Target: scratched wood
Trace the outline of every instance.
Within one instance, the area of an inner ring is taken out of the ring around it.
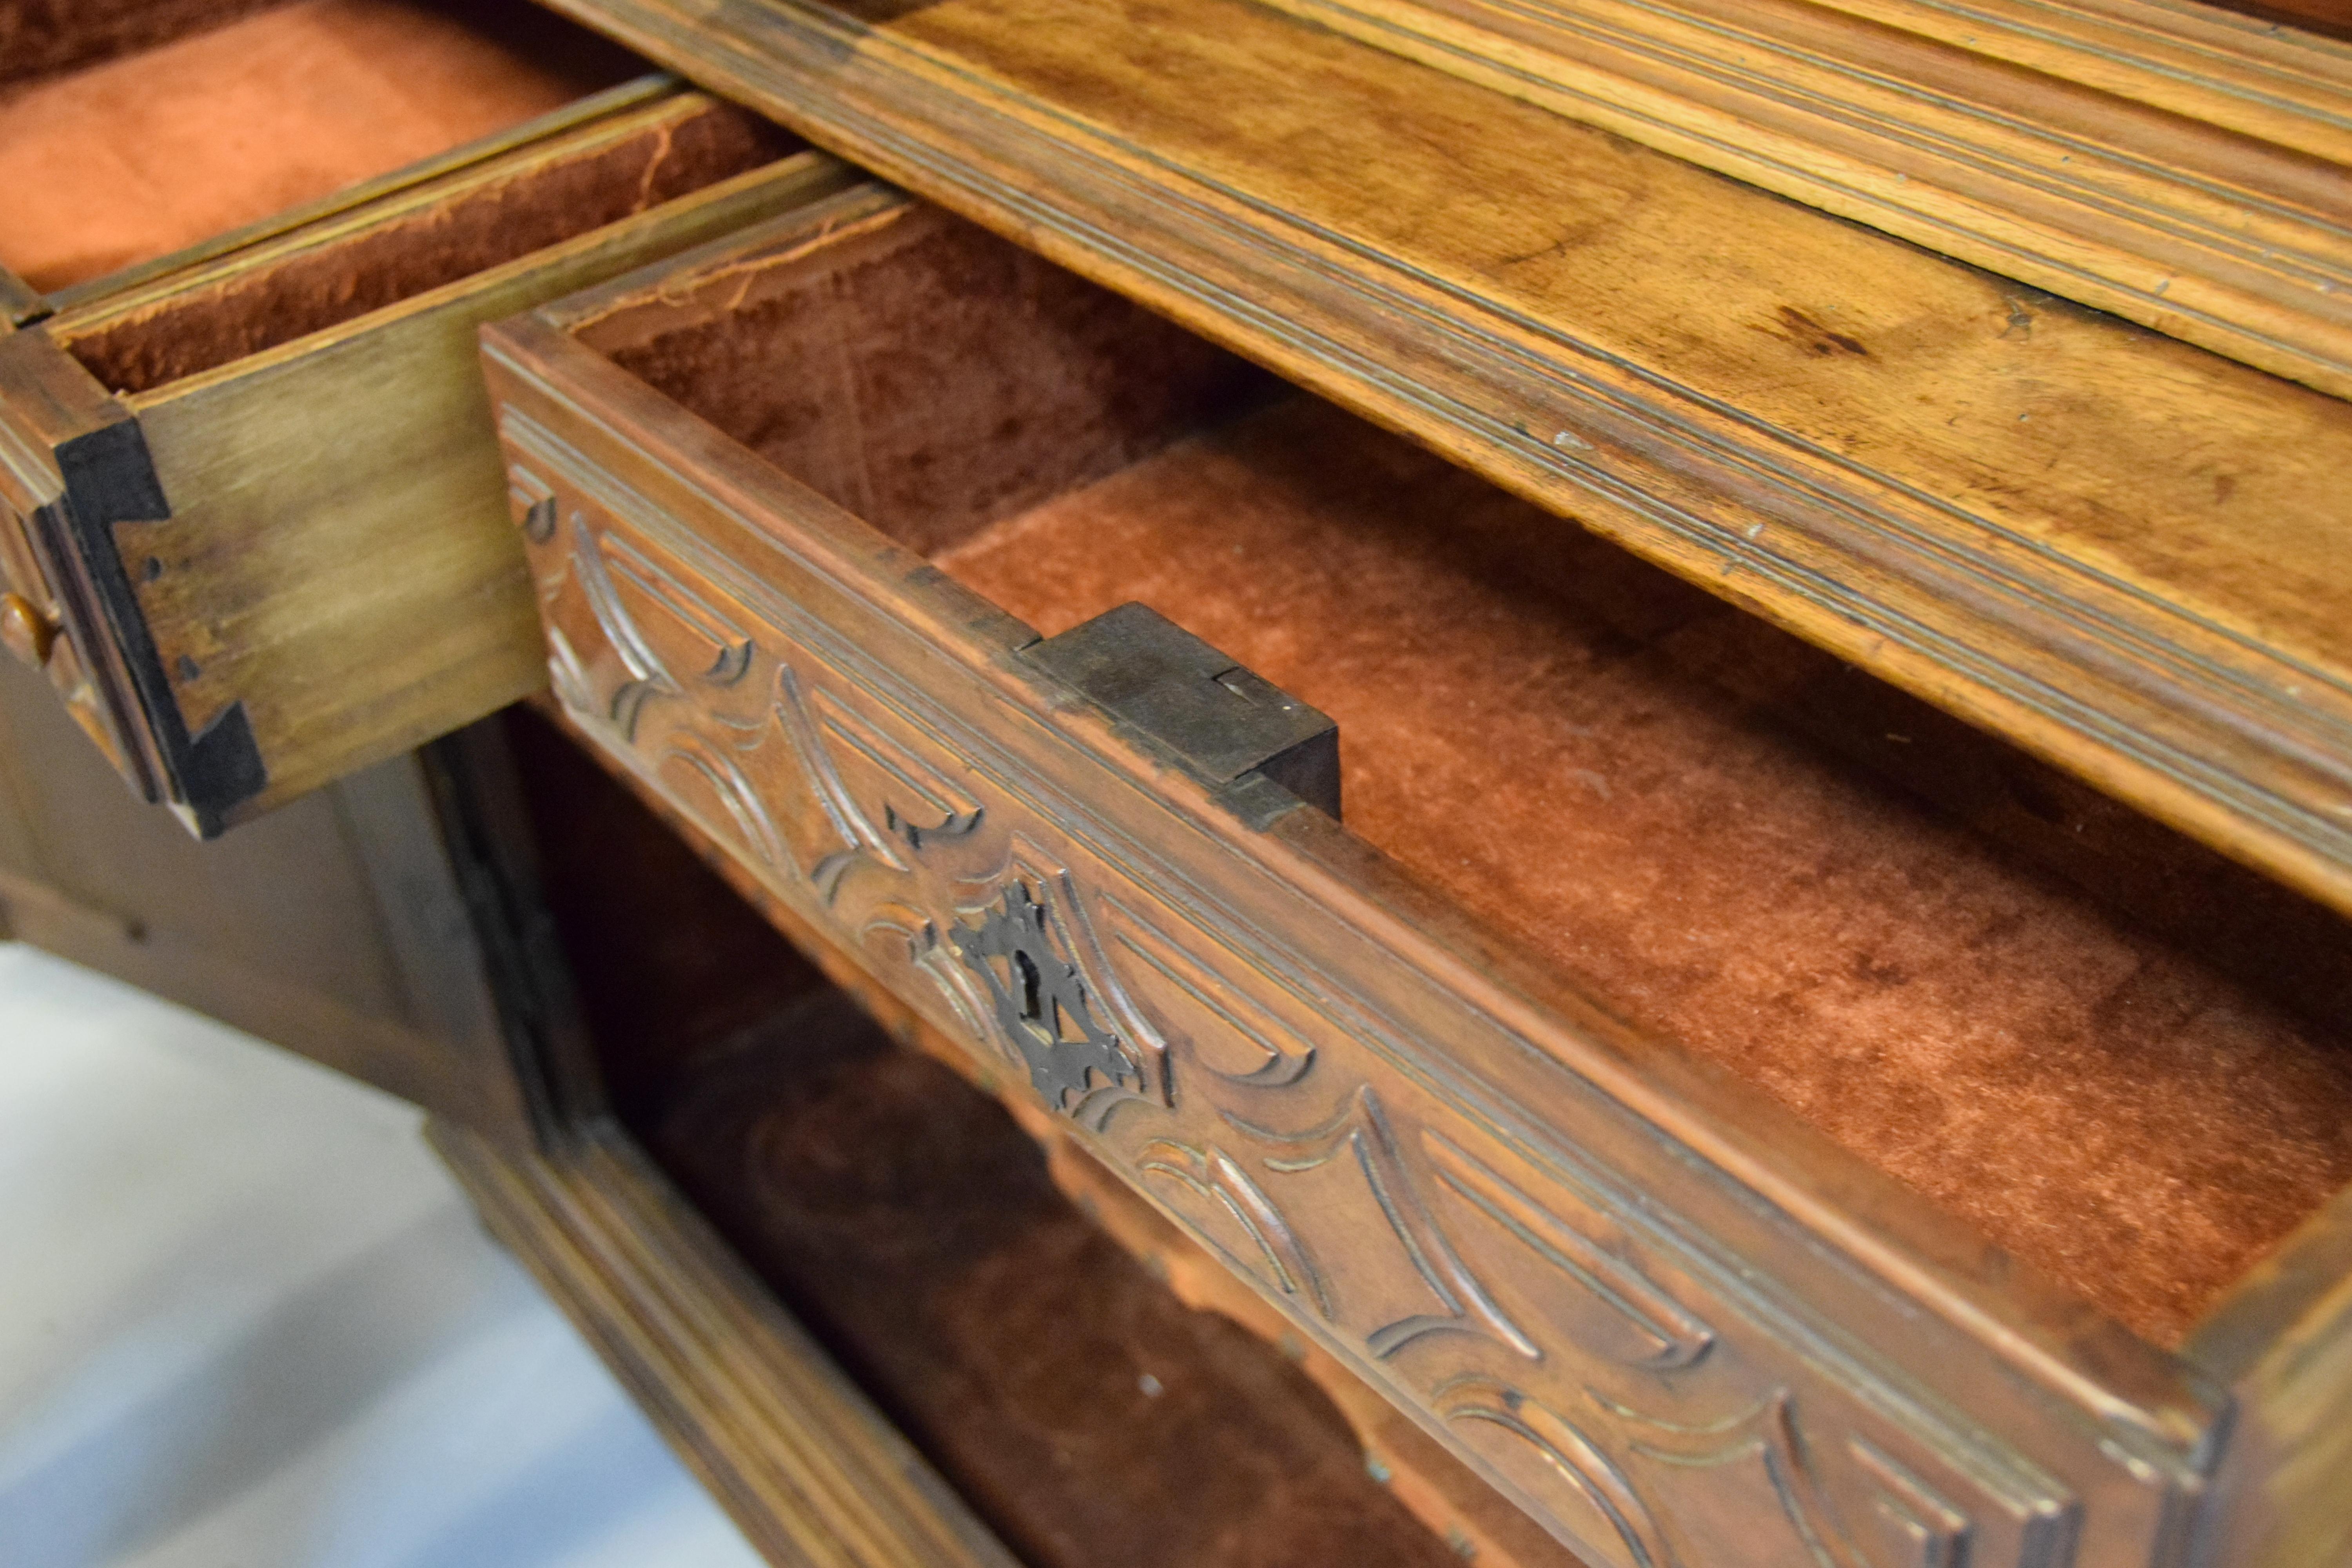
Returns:
[[[1319,1347],[1575,1549],[1599,1563],[1885,1562],[2155,1564],[2179,1544],[2221,1416],[2219,1383],[2042,1289],[1883,1179],[1603,1016],[1401,886],[1328,817],[1297,810],[1253,833],[1239,810],[1124,742],[1108,718],[1012,658],[1030,634],[571,339],[562,323],[599,310],[595,297],[493,327],[485,339],[518,522],[530,548],[560,699],[579,728],[720,846],[782,910],[1051,1116]],[[1041,1076],[1016,968],[1053,1000],[1071,1060]],[[779,225],[740,242],[790,247]],[[814,243],[831,208],[800,218]]]
[[[2352,460],[2352,410],[2334,399],[1782,200],[1469,82],[1237,0],[944,0],[870,23],[804,0],[563,0],[561,8],[932,198],[1122,291],[1967,718],[2339,908],[2352,908],[2352,611],[2340,563],[2352,503],[2336,478]]]

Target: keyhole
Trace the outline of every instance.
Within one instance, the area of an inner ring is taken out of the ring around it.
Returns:
[[[1021,985],[1022,998],[1022,1016],[1034,1023],[1041,1019],[1041,995],[1042,979],[1038,967],[1026,952],[1015,949],[1013,957]]]

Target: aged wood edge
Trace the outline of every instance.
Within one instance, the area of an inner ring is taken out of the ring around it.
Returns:
[[[199,731],[191,732],[116,542],[114,528],[121,523],[165,521],[172,515],[139,426],[133,417],[72,437],[55,449],[67,490],[58,517],[73,540],[79,564],[121,655],[167,775],[169,798],[201,838],[211,838],[225,831],[238,805],[264,792],[269,779],[243,700],[231,701]]]
[[[2217,1483],[2218,1502],[2206,1526],[2215,1561],[2274,1568],[2352,1559],[2352,1190],[2340,1194],[2257,1267],[2192,1336],[2183,1353],[2231,1384],[2238,1402],[2231,1447]]]
[[[625,1137],[610,1128],[583,1127],[565,1147],[535,1156],[508,1153],[448,1121],[433,1122],[427,1133],[498,1235],[530,1269],[647,1411],[675,1449],[771,1562],[837,1568],[1014,1568],[1008,1552]]]
[[[440,845],[491,1002],[498,1047],[522,1107],[523,1117],[488,1124],[475,1116],[463,1117],[467,1126],[500,1136],[508,1145],[526,1152],[558,1147],[572,1128],[596,1123],[608,1113],[593,1051],[557,930],[544,900],[516,761],[496,716],[467,725],[421,747],[414,753]]]
[[[1361,892],[1386,860],[1326,817],[1293,811],[1239,859],[1295,920],[1329,924],[1334,905],[1348,908],[1347,931],[1433,988],[1460,998],[1520,1050],[1465,1056],[1465,1041],[1450,1039],[1442,1072],[1393,1026],[1352,1008],[1347,1028],[1394,1066],[1523,1152],[1555,1143],[1517,1093],[1475,1087],[1562,1070],[1652,1141],[1717,1168],[1771,1208],[1770,1225],[1805,1234],[1874,1289],[1928,1303],[1960,1334],[2184,1481],[2210,1463],[2221,1394],[2211,1381],[2004,1259],[1988,1273],[1989,1251],[1941,1212],[1676,1049],[1626,1049],[1627,1027],[1595,1008],[1568,1020],[1533,995],[1563,996],[1562,982],[1454,914],[1434,908],[1374,910]],[[688,487],[758,542],[886,621],[895,613],[873,601],[866,576],[906,572],[905,589],[937,604],[924,634],[942,637],[1009,699],[1008,710],[1126,780],[1140,799],[1209,825],[1233,821],[1211,791],[1169,773],[1087,705],[1056,700],[1013,655],[1022,641],[987,606],[832,503],[804,490],[533,314],[502,322],[484,334],[488,363],[671,472],[702,476]],[[665,534],[662,542],[762,615],[784,617],[908,714],[925,707],[867,648],[851,647],[711,546]],[[782,487],[810,524],[830,519],[849,556],[817,558],[763,527],[722,497]],[[1219,895],[1198,887],[1163,845],[1122,837],[1108,858],[1153,868],[1159,884],[1232,914]],[[1009,777],[1029,774],[959,722],[956,752],[971,764]],[[1266,956],[1291,952],[1281,918],[1239,920]],[[633,755],[612,760],[641,792],[658,799],[660,784],[636,774]],[[1529,1042],[1558,1039],[1565,1026],[1583,1049],[1574,1059]],[[1705,1129],[1708,1152],[1698,1156],[1678,1127]],[[1070,814],[1090,837],[1108,831],[1091,812]],[[1323,981],[1293,979],[1290,988],[1329,999]],[[1320,972],[1294,955],[1278,965],[1303,974]],[[607,742],[589,735],[592,752],[608,756]]]
[[[786,0],[688,5],[677,0],[553,0],[555,7],[762,110],[812,139],[1169,316],[1556,510],[1572,491],[1580,522],[2338,909],[2352,912],[2352,812],[2342,760],[2352,753],[2352,689],[2248,639],[2110,582],[1984,521],[1640,377],[1554,329],[1492,313],[1474,298],[1427,307],[1367,257],[1239,193],[1218,189],[897,38]],[[1121,236],[1098,220],[1115,209],[1156,225],[1153,244]],[[1538,428],[1510,410],[1570,405],[1576,428]],[[1210,256],[1250,277],[1244,292],[1195,270],[1190,256]],[[2063,685],[2022,666],[2054,655],[2067,667]],[[1409,370],[1388,346],[1402,335],[1422,347]],[[1111,148],[1153,174],[1135,175],[1108,154]],[[1697,486],[1697,508],[1666,499]],[[888,101],[896,124],[863,100]]]
[[[83,310],[111,298],[146,289],[149,286],[301,229],[382,202],[406,191],[563,136],[583,125],[620,115],[680,93],[683,84],[673,73],[656,70],[411,164],[201,241],[169,255],[53,291],[44,301],[43,314]],[[0,289],[7,276],[0,270]]]
[[[65,485],[55,450],[63,438],[103,426],[121,412],[89,376],[40,331],[0,335],[0,379],[8,388],[0,398],[0,581],[7,581],[58,623],[43,671],[56,685],[60,661],[70,659],[87,692],[67,698],[67,704],[141,800],[154,802],[163,794],[152,737],[137,720],[135,700],[126,690],[121,651],[104,637],[101,620],[74,567],[74,548],[63,521]]]
[[[2342,231],[2238,176],[2249,158],[2279,156],[2220,126],[2202,126],[2204,163],[2191,169],[2114,151],[2130,145],[2134,116],[2111,110],[2105,93],[2044,77],[2045,112],[2032,116],[1990,99],[1977,102],[1881,62],[1825,53],[1799,34],[1776,37],[1769,9],[1737,26],[1703,5],[1586,0],[1266,0],[1276,8],[1505,93],[2341,396],[2352,391],[2352,258]],[[1903,40],[1913,51],[1968,58],[1959,49],[1915,37]],[[2096,131],[2062,129],[2059,111],[2105,121]]]
[[[2300,110],[2316,89],[2333,92],[2352,63],[2352,43],[2309,30],[2292,19],[2297,7],[2256,1],[2243,12],[2194,0],[2069,0],[2061,5],[2030,0],[1829,0],[1837,10],[1887,22],[1948,42],[1960,42],[1996,58],[2064,74],[2092,85],[2109,79],[2108,60],[2119,58],[2131,68],[2126,97],[2176,108],[2188,94],[2205,100],[2214,87],[2243,95],[2245,112],[2261,113],[2272,108],[2265,97],[2283,99]],[[2267,79],[2273,91],[2249,90]],[[2319,74],[2331,67],[2336,74],[2321,82]]]
[[[2352,1191],[2341,1194],[2255,1270],[2192,1338],[2184,1352],[2232,1381],[2238,1402],[2233,1432],[2200,1545],[2210,1562],[2251,1568],[2298,1568],[2352,1557]]]
[[[912,198],[857,167],[818,149],[796,156],[840,173],[841,184],[788,214],[779,213],[762,222],[550,301],[530,313],[534,321],[572,334],[685,279],[744,259],[761,266],[787,264],[799,251],[830,242],[855,226],[894,220],[904,215]]]

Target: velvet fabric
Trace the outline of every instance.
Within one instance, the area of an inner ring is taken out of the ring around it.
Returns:
[[[13,60],[12,44],[36,62],[79,64],[0,87],[0,190],[7,194],[0,263],[47,292],[157,258],[525,121],[640,69],[626,54],[517,0],[440,6],[414,0],[299,0],[261,9],[242,4],[0,7],[0,60]]]
[[[763,268],[722,270],[694,302],[661,301],[662,331],[639,336],[625,319],[598,323],[582,339],[818,491],[919,552],[935,551],[989,521],[1123,467],[1265,384],[1262,374],[1132,304],[936,209],[916,209],[803,257]]]
[[[317,331],[571,238],[772,161],[796,144],[789,134],[744,110],[715,102],[686,123],[651,129],[591,154],[544,163],[393,223],[379,225],[267,268],[247,269],[211,288],[177,293],[159,308],[114,320],[66,343],[101,383],[122,394],[148,390]]]
[[[2277,919],[2253,879],[2212,872],[2206,853],[2156,829],[2123,837],[2129,884],[2153,903],[2168,889],[2251,893],[2199,905],[2186,943],[2005,849],[1807,733],[1772,701],[1775,665],[1803,667],[1809,649],[1597,540],[1325,405],[1299,398],[991,526],[938,558],[955,577],[1048,635],[1139,598],[1339,721],[1348,826],[1475,913],[1571,973],[1625,1016],[1688,1045],[2156,1341],[2174,1343],[2213,1297],[2352,1175],[2352,1060],[2340,991],[2348,932],[2332,915]],[[1907,706],[1849,670],[1843,700],[1886,715]],[[2246,961],[2231,971],[2199,955],[2207,942]]]
[[[898,1048],[840,993],[825,992],[747,1037],[731,1058],[704,1065],[654,1128],[652,1147],[701,1209],[1024,1561],[1039,1568],[1442,1568],[1460,1561],[1370,1478],[1347,1423],[1299,1369],[1223,1318],[1187,1310],[1053,1187],[1040,1153],[999,1106],[934,1060]]]

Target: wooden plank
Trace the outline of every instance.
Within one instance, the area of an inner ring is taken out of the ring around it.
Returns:
[[[725,1247],[645,1158],[613,1130],[593,1130],[538,1157],[504,1152],[450,1123],[435,1123],[430,1136],[498,1236],[539,1279],[754,1545],[773,1563],[821,1568],[1013,1568],[1013,1559],[913,1449]]]
[[[562,8],[937,199],[1630,547],[2335,905],[2352,910],[2352,587],[2341,567],[2352,523],[2352,410],[2332,399],[1824,216],[1444,74],[1232,0],[1098,5],[1070,0],[945,0],[877,26],[806,3],[566,0]]]
[[[1817,5],[1799,0],[1270,0],[1278,9],[1706,166],[2337,395],[2352,392],[2352,232],[2344,226],[2345,163],[2352,158],[2352,49],[2308,36],[2200,22],[2180,10],[2116,21],[2012,4],[1986,13],[1911,1]]]

